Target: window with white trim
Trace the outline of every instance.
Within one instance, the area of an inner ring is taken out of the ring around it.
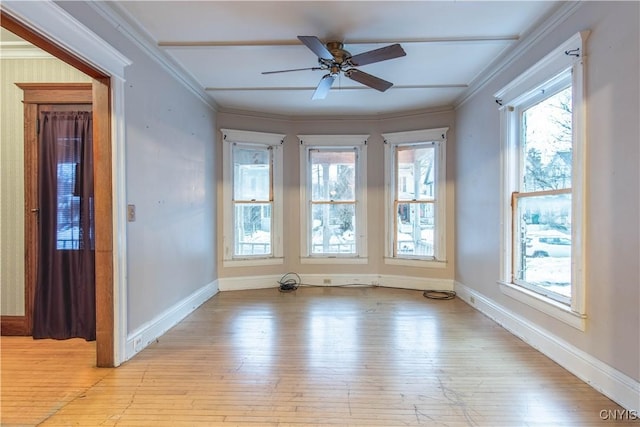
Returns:
[[[385,161],[386,237],[385,242],[386,262],[420,266],[437,266],[446,260],[446,214],[445,145],[448,128],[432,129],[382,134],[385,144]]]
[[[325,263],[330,258],[336,262],[366,262],[367,250],[366,241],[366,141],[369,135],[299,135],[300,142],[301,202],[301,238],[302,262],[311,262],[315,259]]]
[[[223,137],[223,258],[225,266],[240,266],[276,263],[282,263],[282,168],[282,147],[284,135],[267,133],[222,129]]]
[[[573,320],[558,312],[563,310],[582,318],[584,314],[584,277],[583,250],[585,147],[584,42],[588,33],[579,33],[556,49],[498,93],[496,98],[501,107],[503,158],[503,179],[502,282],[508,286],[506,293],[580,328],[583,322]],[[547,302],[546,306],[538,301]]]

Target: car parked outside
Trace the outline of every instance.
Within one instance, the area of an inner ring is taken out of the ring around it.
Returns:
[[[571,240],[568,236],[560,234],[555,234],[553,235],[532,235],[527,237],[526,248],[526,256],[531,257],[571,257]]]

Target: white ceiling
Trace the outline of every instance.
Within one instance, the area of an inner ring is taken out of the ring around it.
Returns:
[[[397,113],[455,105],[500,56],[509,52],[519,40],[558,8],[562,2],[552,1],[289,1],[282,2],[264,1],[119,1],[110,3],[113,10],[146,37],[196,82],[222,110],[244,110],[287,115],[369,115]],[[267,75],[260,74],[266,71],[313,67],[318,65],[316,55],[297,39],[298,35],[316,36],[323,41],[341,41],[352,55],[398,42],[404,48],[407,56],[358,67],[363,71],[394,83],[393,87],[382,93],[355,82],[342,75],[336,80],[329,95],[324,100],[310,100],[315,88],[325,72],[309,70]]]

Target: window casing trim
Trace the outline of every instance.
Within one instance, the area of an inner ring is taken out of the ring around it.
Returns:
[[[494,95],[500,107],[500,137],[502,146],[501,169],[501,235],[500,280],[502,292],[531,306],[564,321],[566,311],[583,319],[578,322],[565,322],[579,329],[585,328],[583,320],[586,314],[585,250],[586,196],[586,152],[587,148],[586,127],[587,119],[584,75],[586,62],[585,45],[590,31],[578,32]],[[513,221],[511,201],[512,193],[519,191],[519,181],[520,155],[518,150],[519,130],[519,111],[525,103],[530,102],[543,90],[556,88],[562,84],[563,79],[569,80],[572,88],[572,192],[572,238],[571,299],[565,310],[558,307],[556,301],[518,285],[513,284]],[[536,294],[534,299],[548,302],[543,311],[541,305],[532,301],[531,294]],[[514,297],[519,292],[523,295],[518,298]]]
[[[230,129],[220,129],[223,137],[223,179],[222,183],[223,205],[222,219],[223,225],[223,248],[222,253],[223,267],[246,267],[249,263],[253,265],[283,264],[283,244],[282,239],[283,227],[283,152],[284,134],[278,134]],[[233,171],[233,148],[234,144],[272,149],[271,163],[272,185],[272,253],[267,256],[263,255],[247,256],[234,256]]]
[[[448,127],[388,133],[383,133],[385,157],[385,264],[412,266],[430,268],[445,268],[446,262],[446,142]],[[404,147],[428,145],[432,144],[435,148],[435,168],[436,184],[435,193],[436,207],[435,212],[436,234],[434,240],[434,257],[427,257],[408,255],[399,256],[394,253],[395,241],[395,194],[396,190],[395,151],[397,147]]]
[[[535,89],[548,83],[565,70],[572,67],[577,63],[583,63],[586,58],[585,49],[585,44],[590,32],[588,30],[577,33],[552,51],[543,58],[504,87],[494,95],[499,104],[504,108],[517,102],[520,97],[535,90]]]
[[[351,264],[355,263],[360,264],[368,262],[367,245],[367,220],[366,216],[367,204],[367,194],[366,190],[367,176],[367,167],[366,144],[370,135],[359,134],[357,135],[297,135],[300,142],[300,246],[301,253],[300,258],[301,264]],[[353,148],[356,152],[356,178],[355,201],[356,219],[356,254],[312,254],[310,248],[311,239],[308,224],[310,213],[310,201],[309,196],[311,192],[309,174],[309,154],[311,150],[318,148],[328,148],[333,147],[338,149]]]
[[[286,135],[282,134],[269,133],[252,131],[229,129],[220,129],[223,136],[224,141],[239,143],[248,143],[253,144],[274,146],[283,144]]]
[[[585,331],[587,318],[585,314],[575,312],[568,306],[546,297],[538,293],[514,284],[500,281],[498,284],[502,293],[556,319],[581,331]]]

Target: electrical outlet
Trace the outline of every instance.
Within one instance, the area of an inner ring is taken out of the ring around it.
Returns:
[[[134,352],[137,352],[141,350],[142,342],[142,337],[136,337],[133,342]]]
[[[328,278],[324,278],[323,280],[323,284],[331,284],[332,282],[332,280]]]
[[[475,304],[475,298],[472,296],[471,295],[469,299],[471,304]]]
[[[128,204],[127,207],[127,221],[130,222],[134,222],[136,219],[136,209],[134,204]]]

